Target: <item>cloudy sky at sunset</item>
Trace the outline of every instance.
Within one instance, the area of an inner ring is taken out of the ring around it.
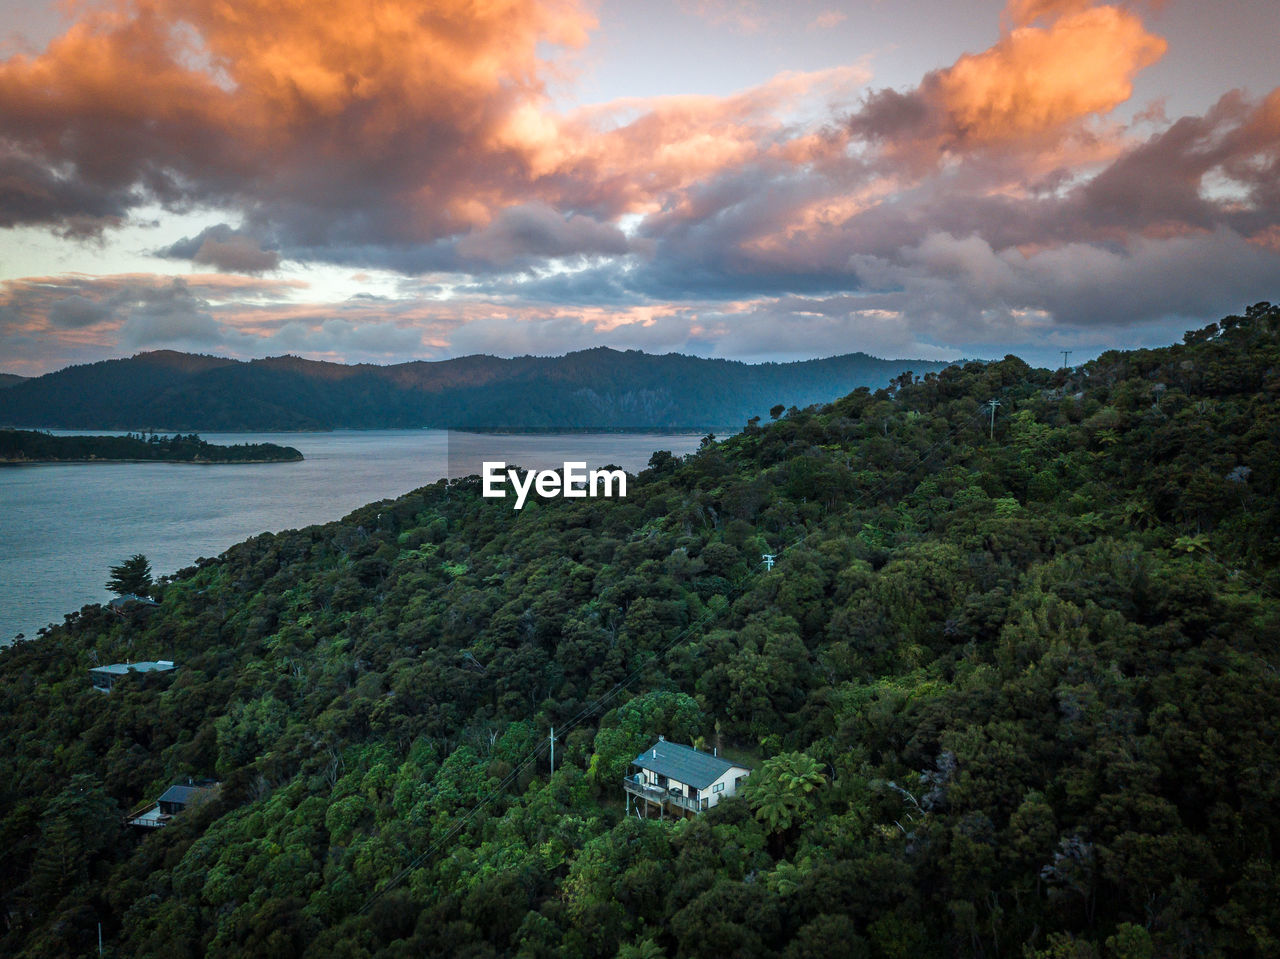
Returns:
[[[933,358],[1020,355],[1046,364],[1070,348],[1077,360],[1114,346],[1155,345],[1259,299],[1280,300],[1280,4],[1270,0],[1097,3],[1087,0],[770,2],[750,0],[164,0],[37,4],[0,1],[0,371],[35,375],[70,364],[165,348],[246,357],[284,354],[381,363],[472,354],[555,354],[597,345],[755,360],[804,358],[854,351]]]

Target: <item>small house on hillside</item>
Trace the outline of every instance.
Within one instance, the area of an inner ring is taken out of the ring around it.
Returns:
[[[750,774],[749,768],[695,748],[670,742],[660,737],[656,743],[638,756],[631,764],[635,771],[624,780],[628,815],[632,809],[632,800],[637,817],[648,818],[655,814],[664,819],[668,811],[674,816],[691,817],[714,806],[722,799],[735,794]]]
[[[88,671],[95,689],[109,693],[117,680],[131,672],[148,673],[158,672],[162,673],[173,671],[176,667],[174,661],[143,661],[132,663],[114,664],[92,668]]]
[[[173,816],[177,815],[189,806],[210,800],[216,797],[220,783],[213,780],[189,781],[185,784],[175,784],[166,789],[156,802],[140,813],[131,814],[126,820],[128,825],[143,828],[158,828],[168,825]]]
[[[108,609],[112,612],[123,617],[126,613],[151,609],[161,605],[152,599],[134,594],[124,594],[109,600]]]

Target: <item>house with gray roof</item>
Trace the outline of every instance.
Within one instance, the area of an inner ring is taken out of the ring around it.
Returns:
[[[97,667],[88,670],[94,688],[103,692],[110,692],[116,681],[131,672],[146,673],[163,673],[173,671],[176,667],[174,661],[141,661],[133,663],[120,663]]]
[[[208,801],[217,795],[220,783],[208,779],[196,781],[188,778],[187,783],[170,785],[154,803],[149,804],[144,810],[140,809],[126,817],[126,824],[140,828],[159,828],[168,825],[171,820],[189,806]]]
[[[160,604],[151,598],[129,593],[118,596],[109,601],[108,608],[113,612],[123,616],[126,611],[133,609],[158,607]]]
[[[658,741],[638,756],[631,764],[633,771],[623,782],[628,814],[634,809],[637,817],[646,818],[655,815],[664,819],[669,812],[673,817],[689,818],[714,806],[722,799],[736,794],[751,772],[750,768],[721,757],[715,752],[709,753],[659,737]]]

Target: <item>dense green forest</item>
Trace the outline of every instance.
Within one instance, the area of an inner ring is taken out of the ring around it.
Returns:
[[[908,369],[921,374],[946,368],[947,362],[879,359],[863,353],[788,363],[748,364],[736,361],[596,348],[557,357],[526,356],[509,359],[476,355],[435,362],[351,366],[285,356],[247,362],[164,351],[68,368],[0,390],[0,425],[76,429],[137,429],[259,431],[398,428],[721,429],[740,426],[749,416],[762,415],[775,403],[804,406],[832,400],[859,386],[881,387]]]
[[[47,432],[19,430],[0,430],[0,462],[97,461],[151,461],[203,463],[288,462],[302,461],[303,456],[297,449],[269,443],[218,445],[201,440],[198,434],[102,436],[55,436]]]
[[[95,953],[99,921],[110,956],[368,956],[1007,956],[1040,959],[1275,956],[1280,949],[1280,309],[1261,304],[1162,349],[1107,353],[1077,370],[1034,370],[1014,356],[857,391],[826,407],[787,411],[681,459],[659,451],[622,500],[545,500],[522,509],[480,497],[478,479],[435,484],[320,527],[257,537],[157,585],[158,608],[136,620],[88,606],[46,636],[0,653],[0,891],[4,954],[52,957]],[[687,822],[626,818],[620,780],[632,758],[658,736],[716,746],[754,768],[742,794]],[[121,814],[187,777],[220,779],[219,798],[144,836],[124,829]],[[123,677],[109,695],[90,690],[86,669],[127,659],[176,660],[173,675]],[[556,726],[556,772],[548,773],[547,735]]]

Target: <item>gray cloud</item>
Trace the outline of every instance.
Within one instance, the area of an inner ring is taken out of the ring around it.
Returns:
[[[204,348],[241,349],[260,340],[225,323],[229,298],[237,301],[236,310],[246,301],[272,302],[294,285],[280,281],[211,277],[180,278],[144,275],[97,277],[70,275],[7,281],[0,285],[0,353],[14,357],[18,369],[59,348],[78,359],[97,359],[118,354],[121,349],[168,347],[178,349]]]
[[[588,255],[623,255],[629,252],[629,244],[623,232],[612,224],[603,223],[584,215],[563,215],[544,203],[528,203],[503,209],[492,223],[465,236],[457,245],[457,252],[466,258],[497,264],[519,263],[551,258]]]
[[[197,265],[210,266],[221,272],[257,274],[276,269],[281,262],[277,251],[263,249],[258,240],[242,230],[236,230],[226,224],[218,224],[207,228],[194,237],[185,237],[156,253],[162,257],[188,260]]]
[[[1154,323],[1173,333],[1236,310],[1244,304],[1270,297],[1280,284],[1280,255],[1247,242],[1224,228],[1216,232],[1163,239],[1140,239],[1124,250],[1110,250],[1094,244],[1070,244],[1027,255],[1013,249],[998,251],[977,235],[960,238],[938,232],[890,257],[855,257],[852,264],[868,289],[876,291],[873,303],[901,314],[911,330],[942,343],[1042,347],[1045,336],[1062,335],[1065,341],[1101,343],[1109,332]]]
[[[50,324],[60,329],[79,329],[96,325],[110,320],[113,314],[112,305],[75,293],[49,303],[47,314]]]
[[[75,170],[60,170],[45,157],[29,155],[11,145],[0,147],[0,228],[25,224],[49,225],[63,235],[75,238],[99,236],[104,229],[120,223],[136,199],[127,188],[103,189],[80,178]]]
[[[584,341],[620,349],[639,349],[654,353],[678,352],[704,356],[760,360],[775,358],[807,358],[863,351],[885,356],[947,358],[956,356],[956,352],[918,338],[898,314],[871,309],[860,297],[790,297],[760,300],[748,308],[727,311],[708,301],[648,312],[643,318],[595,330],[589,317],[572,313],[516,320],[496,317],[468,322],[450,336],[449,354],[492,353],[503,355],[563,353],[582,348]]]
[[[423,352],[423,330],[388,322],[359,322],[348,319],[318,317],[312,320],[288,320],[269,339],[269,350],[317,354],[337,354],[348,357],[387,359],[393,357],[418,356]]]

